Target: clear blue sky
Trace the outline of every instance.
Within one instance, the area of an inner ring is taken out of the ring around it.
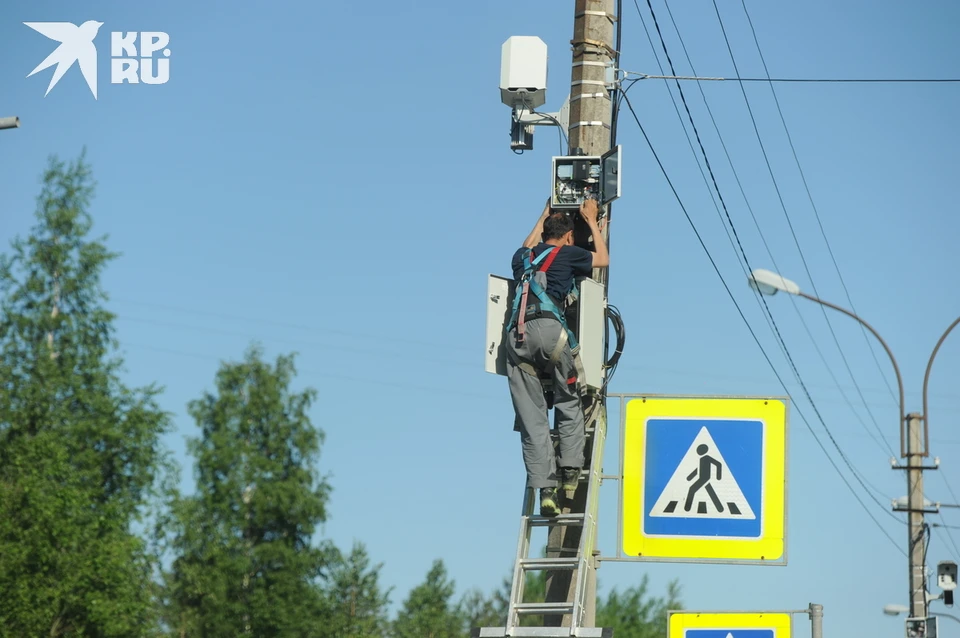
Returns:
[[[6,5],[0,24],[0,115],[20,115],[23,128],[0,132],[0,242],[28,232],[46,157],[75,158],[85,144],[100,187],[93,208],[96,233],[109,233],[109,247],[123,253],[105,276],[131,384],[161,383],[163,406],[175,414],[177,429],[166,441],[184,466],[184,490],[193,489],[184,438],[199,434],[184,405],[210,388],[220,360],[237,360],[252,339],[262,341],[269,355],[299,351],[299,384],[320,390],[312,418],[327,433],[321,461],[335,488],[323,533],[342,545],[365,541],[397,603],[441,556],[459,589],[498,587],[513,558],[524,473],[505,380],[482,371],[486,274],[507,274],[510,256],[530,229],[547,194],[550,156],[559,149],[554,130],[538,130],[535,150],[518,157],[508,150],[509,116],[498,95],[500,44],[511,35],[539,35],[550,47],[548,109],[557,110],[568,91],[572,3],[547,0],[395,3],[219,2],[195,3],[19,2]],[[909,410],[919,410],[923,368],[938,336],[960,312],[955,290],[960,258],[955,186],[960,148],[959,85],[779,84],[776,90],[827,237],[856,308],[890,342],[905,376]],[[890,469],[889,453],[869,437],[878,428],[896,448],[896,408],[858,326],[834,312],[829,318],[871,413],[866,412],[818,306],[777,296],[769,304],[821,415],[849,459],[878,492],[879,506],[842,470],[894,543],[884,536],[841,482],[794,409],[789,432],[788,567],[604,563],[600,591],[632,584],[648,573],[657,594],[676,576],[690,609],[802,608],[812,601],[825,605],[827,635],[902,636],[902,620],[881,615],[883,604],[907,602],[906,528],[883,510],[906,490],[903,474]],[[614,208],[610,299],[625,317],[628,343],[611,392],[782,395],[782,391],[698,243],[628,112],[623,110],[619,140],[624,146],[624,195]],[[958,77],[960,7],[952,2],[812,2],[790,5],[749,1],[748,5],[770,72],[779,77]],[[737,82],[702,85],[757,219],[781,272],[825,298],[848,303],[796,168],[767,84],[745,87],[812,280],[808,276],[770,179]],[[801,391],[753,299],[661,80],[634,86],[629,95],[698,229],[799,407],[839,464],[838,456]],[[926,474],[930,500],[953,501],[944,480],[960,491],[960,334],[942,348],[931,381],[931,446],[943,469]],[[26,78],[54,45],[22,21],[82,21],[100,19],[100,97],[95,102],[76,67],[44,98],[52,69]],[[109,30],[167,31],[171,38],[171,78],[165,86],[109,84]],[[683,86],[751,266],[774,268],[724,156],[695,83]],[[734,75],[711,1],[698,0],[670,5],[699,75]],[[743,76],[764,74],[741,6],[736,0],[719,4]],[[658,69],[632,1],[624,4],[623,69],[657,74]],[[602,550],[614,552],[616,485],[608,485],[601,506]],[[662,0],[655,7],[678,73],[690,72]],[[960,557],[945,528],[935,528],[928,563]],[[960,526],[960,515],[948,510],[929,522]],[[604,468],[618,464],[612,449]]]

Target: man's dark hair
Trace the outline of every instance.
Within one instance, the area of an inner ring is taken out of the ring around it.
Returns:
[[[561,238],[567,233],[573,230],[573,222],[568,215],[558,212],[551,214],[543,223],[542,239],[545,241]]]

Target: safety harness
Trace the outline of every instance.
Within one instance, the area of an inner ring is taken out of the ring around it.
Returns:
[[[523,271],[518,283],[511,316],[506,328],[507,332],[517,328],[516,342],[519,347],[524,341],[525,321],[529,318],[540,318],[544,316],[551,316],[561,323],[563,330],[549,358],[546,370],[539,371],[528,361],[514,360],[513,363],[527,373],[539,377],[543,383],[548,403],[548,407],[552,407],[553,390],[552,392],[553,371],[565,346],[569,343],[574,360],[577,375],[568,380],[568,384],[576,383],[583,373],[579,353],[579,345],[574,334],[568,327],[564,313],[554,302],[546,291],[546,273],[560,251],[559,247],[551,246],[534,259],[532,249],[526,249],[522,255]],[[575,301],[577,297],[576,285],[567,295],[567,302]],[[536,298],[531,303],[530,292]]]

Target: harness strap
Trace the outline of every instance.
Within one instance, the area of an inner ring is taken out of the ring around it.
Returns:
[[[559,251],[557,247],[550,247],[539,255],[536,259],[531,262],[530,257],[532,253],[532,249],[528,249],[524,255],[525,277],[519,315],[517,324],[518,342],[522,342],[524,338],[525,328],[525,317],[530,285],[529,284],[529,277],[534,266],[537,266],[544,262],[539,271],[545,272],[552,263]]]

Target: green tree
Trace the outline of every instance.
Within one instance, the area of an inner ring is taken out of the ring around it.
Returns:
[[[596,627],[614,628],[617,638],[664,638],[666,634],[667,609],[682,609],[679,584],[675,581],[669,582],[665,597],[649,597],[649,583],[646,574],[638,586],[629,587],[621,593],[614,589],[603,599],[597,600]],[[502,582],[500,588],[487,597],[475,590],[467,593],[461,600],[459,607],[467,627],[499,627],[505,625],[511,585],[511,576],[506,576]],[[527,573],[524,591],[524,602],[543,602],[546,589],[546,572],[540,571]],[[521,616],[521,626],[543,626],[543,616]]]
[[[649,597],[649,577],[645,573],[639,585],[629,587],[620,594],[615,587],[605,599],[598,602],[596,617],[596,626],[613,628],[616,638],[665,638],[667,634],[667,611],[673,609],[682,609],[680,598],[680,588],[677,581],[671,581],[668,585],[666,595],[661,597]]]
[[[0,258],[0,556],[0,636],[145,636],[157,627],[151,577],[155,563],[148,546],[130,528],[144,517],[168,465],[159,437],[170,428],[170,417],[155,404],[158,388],[129,389],[120,380],[122,361],[113,354],[113,314],[105,309],[100,277],[108,262],[117,256],[106,249],[105,238],[88,239],[93,224],[89,210],[95,188],[84,154],[68,166],[53,157],[43,175],[35,225],[26,239],[14,239],[11,253]]]
[[[216,375],[216,392],[189,404],[189,411],[201,429],[201,436],[188,444],[196,460],[197,485],[195,495],[176,499],[172,507],[174,560],[169,578],[169,624],[184,636],[216,636],[301,637],[325,635],[324,622],[329,616],[321,580],[332,557],[329,545],[311,546],[311,537],[317,525],[325,520],[330,487],[315,467],[324,433],[311,424],[307,412],[317,393],[311,388],[295,394],[288,388],[295,374],[293,356],[278,356],[275,367],[262,360],[259,348],[251,347],[242,363],[224,363]]]
[[[382,591],[379,582],[379,575],[382,563],[371,567],[368,553],[362,543],[355,543],[349,555],[339,556],[330,573],[328,596],[332,617],[328,625],[331,638],[380,638],[386,635],[389,625],[386,608],[389,604],[389,591]]]
[[[424,582],[411,590],[403,604],[393,624],[393,637],[398,638],[461,638],[466,633],[464,617],[456,605],[450,603],[455,590],[455,583],[448,578],[446,568],[441,560],[435,560],[427,574]]]

